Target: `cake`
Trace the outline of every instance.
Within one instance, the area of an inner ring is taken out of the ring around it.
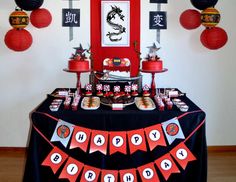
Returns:
[[[156,51],[157,52],[160,48],[157,48],[157,47],[154,42],[154,44],[153,45],[148,47],[149,48],[149,52],[147,56],[142,62],[142,70],[147,71],[162,71],[163,69],[163,63],[157,55]]]
[[[144,60],[142,63],[142,70],[149,71],[162,71],[163,69],[163,62],[160,60]]]
[[[89,71],[90,67],[89,66],[89,58],[88,60],[85,54],[85,53],[87,50],[85,48],[84,50],[81,44],[79,45],[81,46],[74,48],[76,50],[74,54],[73,53],[69,61],[68,62],[68,69],[71,71]]]
[[[74,60],[69,60],[68,63],[68,68],[69,70],[78,71],[88,71],[89,69],[89,61],[85,59],[86,60],[80,60],[72,59]]]

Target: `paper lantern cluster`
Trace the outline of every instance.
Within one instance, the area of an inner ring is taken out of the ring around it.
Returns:
[[[16,3],[19,8],[16,8],[15,11],[10,14],[9,18],[9,22],[10,24],[13,28],[6,33],[5,38],[5,43],[8,48],[14,51],[18,51],[18,52],[27,50],[32,44],[33,40],[32,36],[29,31],[28,31],[24,29],[31,21],[31,24],[37,28],[42,28],[46,27],[50,25],[52,20],[52,16],[48,10],[44,8],[40,8],[45,0],[15,0]],[[32,11],[29,18],[28,14],[24,11],[24,10],[28,11]]]
[[[214,50],[218,49],[222,47],[227,43],[228,39],[228,38],[227,34],[225,30],[219,27],[216,27],[220,21],[221,16],[220,15],[219,11],[215,8],[213,7],[217,4],[218,0],[191,0],[192,5],[199,10],[193,9],[188,9],[183,12],[180,16],[179,20],[181,25],[186,29],[190,30],[195,29],[202,25],[205,27],[205,30],[201,33],[200,40],[203,45],[207,48],[213,50]]]

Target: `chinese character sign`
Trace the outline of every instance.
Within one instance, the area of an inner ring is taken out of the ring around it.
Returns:
[[[80,25],[80,9],[62,9],[62,26],[65,27],[79,27]]]
[[[168,0],[150,0],[150,3],[167,3]]]
[[[167,19],[166,12],[162,11],[160,11],[152,12],[154,11],[150,12],[150,16],[149,27],[151,29],[167,29]]]

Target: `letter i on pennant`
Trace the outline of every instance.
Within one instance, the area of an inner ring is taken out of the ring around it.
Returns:
[[[78,177],[82,170],[84,166],[84,164],[70,157],[69,157],[59,177],[59,179],[61,179],[65,178],[69,180],[71,182],[76,182],[77,177]]]

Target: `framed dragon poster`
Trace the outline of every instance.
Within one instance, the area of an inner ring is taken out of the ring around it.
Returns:
[[[105,1],[101,1],[101,19],[102,17],[101,24],[101,34],[102,32],[101,39],[102,47],[129,47],[130,41],[130,1],[107,1],[103,0]]]

